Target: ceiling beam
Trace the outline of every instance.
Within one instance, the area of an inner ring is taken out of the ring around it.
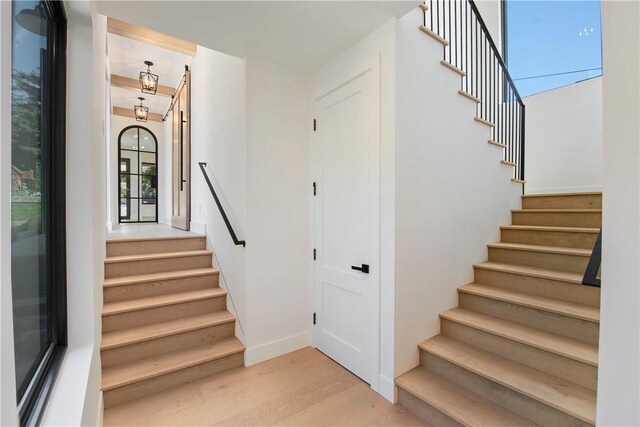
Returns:
[[[135,114],[132,108],[126,108],[114,106],[113,109],[113,115],[131,118],[135,119]],[[148,120],[150,121],[163,122],[163,115],[158,113],[148,112]]]
[[[196,44],[176,38],[151,30],[121,21],[109,17],[107,21],[107,31],[110,33],[170,50],[195,57],[196,49]]]
[[[111,74],[110,80],[111,82],[111,86],[128,89],[133,89],[139,91],[141,90],[139,80],[119,75]],[[159,85],[156,94],[161,95],[172,97],[175,93],[175,89],[167,86]]]

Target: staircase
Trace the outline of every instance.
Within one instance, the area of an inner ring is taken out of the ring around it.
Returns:
[[[419,344],[420,365],[396,379],[399,403],[434,425],[520,426],[537,425],[595,425],[599,324],[600,288],[582,285],[582,278],[601,226],[601,193],[522,195],[522,209],[512,210],[512,225],[501,227],[501,242],[488,245],[489,261],[474,265],[474,282],[458,288],[459,307],[440,313],[441,333]]]
[[[111,240],[107,240],[107,257],[105,261],[104,302],[102,314],[102,387],[105,407],[116,405],[235,367],[243,366],[245,347],[235,336],[235,317],[226,310],[226,292],[218,286],[219,272],[212,267],[212,253],[206,249],[205,236],[193,236]]]

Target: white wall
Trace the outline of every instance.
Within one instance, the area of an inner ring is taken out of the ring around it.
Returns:
[[[197,163],[206,161],[208,173],[234,228],[240,239],[246,238],[247,222],[246,119],[246,80],[245,61],[240,59],[199,46],[192,64],[191,171],[191,221],[193,231],[206,231],[215,254],[217,263],[224,276],[224,282],[232,297],[236,309],[235,313],[242,325],[247,325],[246,289],[247,250],[241,246],[234,246]],[[236,331],[240,338],[245,341],[242,331],[236,326]]]
[[[640,37],[637,30],[640,13],[639,2],[602,2],[604,141],[603,242],[601,304],[597,416],[597,424],[602,426],[623,425],[640,425],[639,403],[640,399],[640,274],[639,270],[640,202],[640,136],[638,120],[640,116],[640,106],[638,98],[640,91],[639,75],[640,71]]]
[[[109,180],[109,190],[112,202],[110,220],[114,229],[118,227],[118,172],[117,168],[118,162],[118,138],[122,130],[126,127],[134,125],[138,125],[148,129],[157,137],[158,163],[158,187],[157,191],[158,197],[158,223],[170,224],[171,208],[171,176],[172,172],[171,165],[171,126],[168,127],[169,133],[165,134],[167,127],[165,124],[171,122],[159,122],[149,121],[145,123],[139,122],[132,118],[110,115],[110,123],[109,148],[111,169],[108,174]]]
[[[418,342],[439,333],[439,312],[457,306],[456,288],[473,280],[472,264],[486,260],[487,254],[486,244],[497,241],[499,236],[499,226],[510,222],[510,209],[518,207],[521,186],[511,182],[512,169],[500,164],[502,156],[501,149],[487,143],[490,136],[489,128],[474,121],[476,104],[457,93],[460,83],[459,76],[441,65],[442,46],[416,29],[423,17],[416,11],[400,19],[397,25],[396,106],[396,216],[395,373],[396,377],[419,364]]]
[[[602,191],[602,77],[585,81],[524,98],[526,109],[526,143],[525,147],[526,169],[526,190],[528,194],[544,193]]]
[[[308,184],[309,144],[308,81],[303,73],[253,58],[247,58],[246,64],[247,184],[247,287],[246,364],[250,365],[309,345],[311,318],[308,302],[308,270],[311,251],[308,238],[309,225],[308,204],[310,194]]]
[[[312,92],[325,86],[349,70],[362,65],[375,56],[379,57],[381,78],[380,85],[381,110],[380,125],[380,249],[380,370],[377,384],[372,384],[373,388],[389,400],[394,400],[394,332],[393,328],[394,316],[394,238],[395,220],[394,214],[395,184],[394,180],[395,168],[395,57],[396,18],[393,18],[357,44],[317,70],[311,76],[311,88]]]
[[[0,190],[0,363],[0,426],[13,426],[18,424],[17,412],[14,351],[11,267],[11,205],[10,201],[11,177],[11,125],[11,88],[12,6],[11,2],[0,2],[0,124]]]
[[[67,266],[68,348],[42,421],[42,425],[92,425],[99,419],[101,397],[100,393],[101,373],[99,346],[101,329],[102,283],[104,275],[103,263],[105,254],[106,224],[105,164],[106,160],[104,127],[106,101],[104,84],[106,33],[106,18],[93,16],[89,4],[66,4],[69,17],[68,29],[66,170]],[[93,79],[86,78],[88,70],[92,70]]]
[[[476,5],[493,39],[502,55],[502,23],[501,0],[482,0],[476,1]]]

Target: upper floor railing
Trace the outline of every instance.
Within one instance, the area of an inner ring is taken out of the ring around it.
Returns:
[[[524,182],[525,170],[525,107],[498,49],[473,0],[428,0],[423,7],[425,32],[434,34],[444,46],[443,64],[462,75],[460,93],[477,102],[477,119],[492,127],[492,143],[500,145],[504,148],[503,160],[514,165],[513,179]]]
[[[599,277],[600,268],[601,264],[602,250],[602,228],[599,233],[586,269],[583,278],[582,283],[585,285],[600,287],[601,285],[601,280]]]

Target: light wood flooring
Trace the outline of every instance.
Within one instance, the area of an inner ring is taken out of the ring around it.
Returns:
[[[237,368],[137,400],[107,408],[104,414],[104,426],[142,425],[147,426],[163,425],[168,426],[252,425],[315,426],[429,426],[402,406],[391,404],[375,392],[365,383],[322,353],[312,348],[305,348],[247,368]]]

